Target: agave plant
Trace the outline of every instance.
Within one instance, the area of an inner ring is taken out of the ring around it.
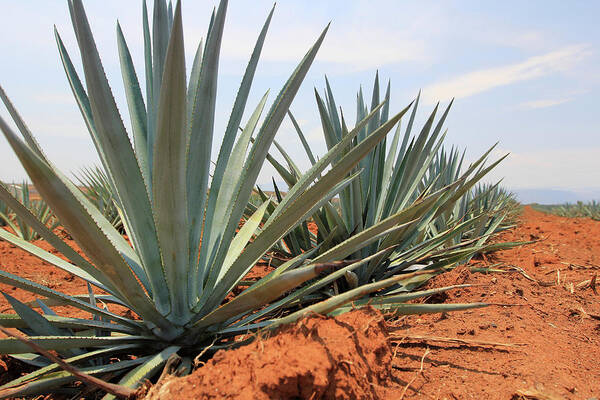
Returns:
[[[533,207],[541,211],[561,216],[573,218],[578,218],[583,217],[590,218],[594,220],[600,220],[600,202],[599,202],[593,200],[587,203],[580,201],[574,204],[567,203],[560,205],[541,205],[537,204]]]
[[[429,228],[430,236],[435,236],[439,232],[444,231],[462,222],[472,221],[471,226],[461,235],[454,238],[449,244],[456,245],[463,241],[476,239],[478,244],[482,245],[493,235],[513,226],[516,203],[512,195],[499,186],[500,182],[493,184],[478,184],[468,191],[455,203],[453,207],[430,223]],[[460,153],[458,149],[452,148],[449,152],[442,147],[431,164],[420,185],[421,191],[428,187],[440,189],[458,179],[461,173],[465,152]]]
[[[269,221],[257,230],[271,201],[261,204],[238,231],[238,225],[275,135],[324,38],[326,27],[288,79],[259,126],[259,120],[267,98],[265,94],[237,135],[272,13],[262,28],[242,80],[219,151],[212,179],[209,175],[214,125],[217,73],[227,2],[221,1],[210,22],[205,46],[199,45],[188,81],[186,74],[180,1],[172,9],[162,0],[154,1],[152,35],[145,2],[143,8],[143,25],[146,80],[144,97],[122,30],[117,26],[120,62],[132,126],[133,146],[112,96],[81,0],[68,2],[82,61],[86,84],[82,82],[57,31],[56,38],[64,69],[119,206],[124,228],[131,245],[73,182],[52,165],[2,89],[1,96],[24,141],[0,117],[0,128],[36,186],[86,256],[82,257],[28,212],[16,210],[39,234],[66,258],[60,258],[3,231],[3,238],[49,263],[88,282],[88,294],[69,295],[0,270],[0,282],[40,295],[36,302],[26,304],[5,293],[16,314],[1,314],[0,326],[19,329],[30,337],[27,344],[12,338],[0,339],[0,351],[39,366],[38,370],[1,386],[0,397],[43,393],[78,379],[46,353],[32,353],[31,345],[54,351],[85,374],[118,377],[120,386],[133,387],[157,373],[171,355],[180,354],[185,372],[197,353],[241,344],[233,338],[257,329],[272,329],[313,312],[328,313],[376,291],[406,283],[419,273],[390,276],[325,299],[314,294],[332,285],[338,279],[388,252],[388,248],[363,259],[348,259],[387,234],[402,232],[413,226],[414,212],[430,209],[457,189],[431,194],[406,213],[393,214],[376,226],[316,255],[317,248],[294,257],[229,300],[228,296],[271,247],[359,177],[358,163],[377,146],[407,111],[408,107],[360,137],[360,142],[348,150],[347,146],[378,114],[385,104],[378,105],[345,134],[348,139],[334,146],[302,176],[270,214]],[[433,293],[429,291],[407,295],[380,296],[375,305],[411,312],[478,307],[482,304],[435,306],[402,304],[413,298]],[[93,320],[57,316],[50,306],[69,306],[91,313]],[[97,303],[124,306],[131,314],[118,314]],[[112,363],[109,358],[135,354]],[[0,191],[0,198],[6,201],[11,197]]]
[[[11,211],[7,204],[4,201],[0,200],[0,227],[8,225],[8,221],[10,221],[10,217]],[[0,182],[0,186],[3,186],[4,184]]]
[[[32,199],[30,195],[30,189],[27,181],[19,185],[11,185],[7,187],[0,183],[0,191],[5,192],[12,197],[8,202],[3,202],[5,210],[0,212],[0,218],[4,223],[4,225],[9,226],[16,235],[23,240],[30,242],[40,238],[39,234],[28,223],[24,218],[20,217],[19,213],[12,213],[11,209],[15,210],[24,208],[45,226],[52,230],[59,226],[59,221],[53,214],[46,202],[40,199]]]
[[[11,212],[9,207],[8,209],[8,206],[4,201],[0,200],[0,226],[6,226],[8,221],[10,220],[10,214]],[[1,183],[0,183],[1,186],[3,184]]]
[[[384,252],[353,273],[346,275],[346,282],[341,289],[347,289],[387,278],[396,274],[422,269],[422,274],[413,278],[410,285],[390,288],[390,293],[414,289],[449,266],[466,260],[476,253],[491,248],[483,246],[490,231],[479,230],[473,235],[474,226],[491,226],[487,216],[493,211],[487,207],[467,220],[455,214],[474,186],[505,157],[498,160],[486,167],[485,162],[493,147],[467,168],[461,168],[457,159],[452,158],[452,166],[447,165],[442,146],[445,135],[442,128],[452,102],[436,123],[437,105],[418,135],[413,137],[412,130],[419,100],[418,95],[403,135],[399,123],[388,150],[385,138],[352,171],[358,176],[349,186],[340,192],[339,199],[328,202],[312,216],[319,230],[317,235],[300,226],[284,238],[277,249],[287,257],[293,257],[315,247],[321,252],[353,238],[360,238],[363,234],[374,231],[383,232],[380,238],[351,256],[357,258],[365,258]],[[388,82],[384,107],[379,108],[380,96],[379,78],[376,74],[370,109],[366,106],[361,88],[357,97],[357,122],[370,113],[375,114],[356,136],[350,137],[344,115],[337,107],[330,85],[327,79],[324,98],[315,90],[316,100],[328,150],[341,145],[344,149],[338,157],[360,145],[371,133],[387,123],[390,86]],[[267,158],[293,192],[303,174],[282,146],[274,142],[285,161],[285,166],[270,154]],[[316,157],[308,145],[302,130],[290,111],[289,115],[311,163],[316,164]],[[405,224],[401,230],[384,231],[390,227],[389,222],[398,216],[403,216],[395,222]],[[274,204],[267,207],[267,222],[278,215]],[[279,204],[286,203],[279,194],[281,189],[274,182]],[[267,197],[261,190],[256,189],[264,201]],[[249,207],[248,212],[257,208]]]
[[[93,203],[104,216],[119,232],[124,233],[124,226],[119,212],[119,208],[116,201],[116,196],[111,186],[108,176],[99,166],[91,168],[85,168],[81,170],[76,178],[82,188],[83,193],[91,203]]]

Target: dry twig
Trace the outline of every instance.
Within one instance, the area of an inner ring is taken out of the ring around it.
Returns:
[[[420,364],[420,368],[419,370],[411,380],[407,384],[404,388],[399,399],[399,400],[403,399],[406,392],[411,385],[412,385],[419,375],[423,373],[424,365],[424,360],[428,353],[429,355],[429,348],[427,348],[423,354],[421,358]]]
[[[516,394],[522,398],[526,399],[537,400],[564,400],[563,397],[558,396],[535,389],[521,390],[517,390]]]
[[[506,343],[485,341],[466,339],[455,338],[445,337],[429,336],[417,335],[409,335],[393,334],[392,332],[391,336],[400,336],[397,338],[391,338],[391,340],[396,340],[400,339],[400,341],[409,340],[431,341],[436,342],[444,342],[460,344],[476,346],[486,346],[509,347],[516,347],[528,345],[525,343]]]

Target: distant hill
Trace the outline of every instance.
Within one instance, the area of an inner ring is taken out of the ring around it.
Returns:
[[[536,203],[541,204],[551,204],[574,203],[578,201],[583,201],[600,200],[600,188],[594,188],[582,190],[581,191],[545,188],[538,188],[534,189],[513,189],[512,191],[516,194],[519,201],[524,204]]]

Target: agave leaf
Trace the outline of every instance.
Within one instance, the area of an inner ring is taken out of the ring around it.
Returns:
[[[394,201],[398,195],[398,191],[400,190],[400,183],[404,170],[403,164],[405,164],[408,157],[406,158],[408,141],[410,137],[420,97],[420,90],[414,102],[414,105],[411,113],[400,149],[394,166],[390,183],[390,186],[387,191],[388,194],[385,200],[383,215],[389,214]]]
[[[152,54],[152,45],[146,0],[142,0],[142,25],[144,45],[144,61],[146,85],[147,118],[147,141],[150,134],[150,122],[154,119],[153,110],[154,99],[153,94],[153,79]],[[145,153],[150,154],[148,150],[149,146]]]
[[[170,356],[176,353],[181,348],[178,346],[170,346],[154,356],[147,357],[145,362],[127,373],[119,382],[120,385],[132,388],[136,388],[140,386],[143,381],[152,377],[158,370],[161,367],[166,363]],[[111,400],[115,398],[115,395],[107,394],[101,400]]]
[[[190,128],[191,127],[190,123],[192,120],[192,115],[194,108],[194,103],[196,92],[200,82],[200,75],[202,62],[203,44],[202,38],[201,39],[196,50],[195,56],[193,62],[189,80],[188,84],[186,105],[187,107],[187,113],[186,120]]]
[[[273,142],[274,145],[280,153],[286,162],[290,171],[291,171],[294,177],[297,177],[301,175],[301,172],[293,160],[281,145],[275,140]]]
[[[328,151],[332,149],[335,145],[341,138],[338,138],[332,124],[324,103],[322,99],[318,93],[316,89],[314,91],[317,103],[321,121],[321,123]]]
[[[328,299],[304,308],[289,315],[273,321],[268,327],[268,329],[274,329],[284,324],[290,323],[314,313],[321,314],[327,314],[339,307],[345,304],[377,291],[393,285],[402,280],[402,276],[397,276],[368,284],[363,285],[332,297]]]
[[[57,328],[79,330],[100,329],[108,331],[125,333],[130,334],[135,334],[137,330],[124,325],[100,321],[101,320],[93,320],[63,317],[56,315],[44,315],[43,318],[51,325]],[[29,322],[15,314],[0,314],[0,326],[8,328],[26,328]]]
[[[68,349],[88,347],[114,346],[114,345],[144,342],[151,340],[151,338],[143,336],[123,335],[125,336],[106,337],[98,338],[100,337],[58,336],[39,336],[29,337],[30,340],[45,349],[58,351]],[[15,338],[5,338],[0,340],[0,353],[7,354],[29,353],[31,349],[28,345]]]
[[[65,336],[65,331],[60,329],[53,325],[45,318],[15,298],[4,292],[0,292],[3,295],[20,318],[27,325],[24,327],[29,327],[36,334],[42,336]]]
[[[157,232],[166,276],[157,277],[162,280],[166,279],[169,290],[171,306],[170,319],[178,322],[185,318],[188,313],[186,296],[180,295],[187,292],[189,253],[188,218],[185,167],[187,138],[186,115],[186,98],[185,65],[183,34],[180,1],[176,6],[174,23],[167,52],[158,108],[155,148],[162,151],[154,151],[153,195]]]
[[[328,250],[315,258],[315,262],[329,262],[338,259],[342,259],[377,240],[385,237],[390,234],[399,230],[404,229],[413,224],[414,220],[412,221],[408,220],[409,213],[399,213],[355,235],[336,246]]]
[[[152,83],[152,102],[148,101],[150,106],[148,128],[148,154],[149,170],[153,172],[153,159],[156,124],[156,120],[158,113],[158,107],[160,96],[161,86],[170,33],[168,26],[168,21],[167,8],[164,1],[155,1],[153,9],[152,38],[152,48],[150,49],[149,31],[148,34],[148,40],[146,40],[146,30],[150,29],[145,27],[146,66],[150,63],[149,59],[151,54],[152,59],[151,63],[152,67],[151,71]]]
[[[0,390],[0,398],[12,398],[17,395],[20,396],[33,396],[38,394],[51,392],[55,388],[76,380],[77,379],[65,370],[60,372],[52,372],[46,375],[39,377],[35,380],[21,384],[20,386],[8,388]],[[108,374],[112,372],[128,369],[147,361],[148,357],[140,357],[134,360],[126,360],[104,365],[82,368],[78,370],[89,375]]]
[[[461,311],[478,308],[487,307],[488,303],[468,303],[464,304],[460,303],[446,304],[407,304],[387,303],[384,300],[380,303],[368,304],[374,308],[380,309],[384,312],[393,312],[396,316],[407,315],[450,312],[455,311]],[[353,304],[353,307],[341,307],[327,314],[330,316],[336,316],[360,307],[360,305]]]
[[[368,304],[379,304],[380,302],[384,302],[389,304],[396,303],[402,303],[416,299],[430,296],[446,292],[452,290],[470,287],[473,285],[467,284],[461,284],[459,285],[455,285],[413,292],[409,292],[400,294],[393,294],[397,292],[393,291],[388,292],[385,296],[380,296],[369,299],[370,303]],[[401,288],[396,290],[398,291],[406,289]],[[358,304],[359,302],[355,303]]]
[[[440,131],[454,101],[451,101],[444,112],[426,143],[424,144],[426,138],[429,131],[429,127],[425,126],[415,145],[416,148],[421,150],[411,152],[411,156],[408,163],[408,172],[402,173],[411,179],[413,185],[406,185],[410,188],[404,192],[408,194],[413,192],[422,178],[441,145],[445,136],[445,132],[438,141],[438,144],[433,148],[434,144],[438,138]],[[406,195],[402,201],[396,201],[395,207],[403,208],[409,200]],[[418,165],[421,165],[420,169],[416,169]],[[435,114],[436,110],[432,114],[432,119]]]
[[[240,321],[236,326],[246,325],[293,302],[311,294],[336,280],[345,276],[347,272],[352,271],[368,263],[369,261],[383,253],[383,250],[371,256],[370,256],[339,269],[291,293],[280,300],[269,305],[263,309],[252,314]],[[261,281],[252,286],[256,286],[260,287]],[[315,264],[319,266],[323,264]]]
[[[172,32],[172,28],[174,20],[174,14],[173,9],[172,2],[173,1],[169,0],[167,8],[168,24],[168,30]]]
[[[189,234],[189,260],[196,260],[197,252],[206,204],[211,153],[213,136],[219,57],[228,0],[221,0],[214,22],[211,26],[204,51],[198,86],[195,90],[192,117],[187,146],[188,152],[186,157],[187,183],[187,211],[190,229]],[[193,282],[189,289],[190,298],[197,292]],[[191,275],[196,278],[194,270]]]
[[[343,180],[335,186],[315,204],[301,215],[292,216],[286,215],[285,217],[296,220],[296,222],[283,221],[281,226],[277,226],[277,228],[268,230],[263,230],[245,250],[240,257],[237,258],[229,269],[218,282],[207,302],[210,307],[214,307],[224,299],[216,300],[219,297],[224,297],[258,261],[261,256],[253,258],[257,247],[258,249],[265,244],[260,243],[261,239],[274,243],[282,237],[297,224],[313,213],[326,202],[336,195],[354,179],[359,175],[355,174]],[[274,240],[273,235],[280,235]],[[262,250],[263,254],[267,250]],[[201,310],[198,314],[202,315]],[[285,226],[289,227],[286,230]],[[209,281],[208,284],[213,283]]]
[[[329,80],[325,74],[327,107],[329,112],[331,122],[335,132],[337,139],[336,141],[339,142],[343,136],[342,125],[337,113],[337,108],[333,94],[330,85]],[[376,108],[377,104],[373,107]]]
[[[288,115],[300,139],[304,149],[306,152],[309,159],[311,163],[311,165],[315,165],[316,161],[311,149],[301,129],[293,115],[291,111],[289,109],[288,111]]]
[[[119,299],[114,296],[110,295],[100,295],[96,294],[94,297],[99,301],[104,303],[108,303],[117,304],[121,306],[127,307],[128,306]],[[53,298],[51,299],[44,299],[43,302],[48,306],[53,306],[64,305],[65,303],[61,300],[57,298]],[[69,296],[78,300],[87,301],[90,299],[89,294],[77,294]],[[29,302],[26,304],[30,307],[35,308],[40,307],[36,300],[35,302]]]
[[[288,80],[273,104],[262,125],[255,142],[251,149],[246,162],[242,169],[238,187],[236,191],[235,200],[229,214],[224,232],[221,237],[221,244],[212,260],[208,263],[210,271],[213,265],[219,265],[226,255],[226,243],[233,235],[247,203],[270,146],[279,127],[308,70],[314,59],[327,31],[327,26]],[[217,279],[214,274],[207,284],[208,287],[212,287]],[[200,304],[209,296],[203,293]],[[234,284],[235,279],[230,278],[230,284]],[[231,269],[240,272],[237,268],[233,269],[233,264]],[[222,286],[221,290],[229,290]],[[269,243],[269,247],[276,241]],[[251,257],[242,257],[247,260]],[[259,257],[252,260],[257,260]]]
[[[316,264],[298,268],[283,273],[267,281],[256,288],[251,287],[239,295],[229,302],[218,308],[198,321],[193,327],[199,329],[221,323],[235,316],[259,307],[264,304],[267,304],[276,299],[286,292],[317,276],[322,272],[330,269],[333,265]]]
[[[383,171],[381,187],[381,192],[378,199],[375,220],[380,220],[382,216],[383,212],[383,207],[388,194],[390,188],[393,169],[393,166],[396,159],[396,153],[398,149],[399,137],[401,133],[401,123],[399,123],[397,127],[390,147],[390,151],[385,160]]]
[[[463,186],[458,189],[450,198],[447,204],[450,204],[455,202],[468,190],[484,176],[495,167],[509,155],[507,154],[493,163],[489,166],[481,170],[471,178],[465,182]],[[445,209],[441,207],[436,216],[441,214]]]
[[[35,303],[36,303],[38,307],[42,309],[43,313],[47,316],[57,316],[57,314],[43,302],[41,300],[37,299],[36,299]],[[28,307],[34,308],[36,307],[32,307],[28,304],[27,303]],[[90,285],[88,282],[88,287],[90,287]]]
[[[221,190],[221,186],[229,182],[225,177],[228,171],[234,167],[229,161],[235,138],[246,104],[259,59],[274,10],[274,5],[259,35],[249,62],[241,82],[224,135],[212,179],[207,208],[207,215],[215,215],[219,203],[216,198],[223,198],[228,199],[232,194],[222,194]],[[206,222],[205,231],[210,233],[212,224],[215,220],[209,219]],[[266,100],[266,94],[259,104],[261,112]],[[254,120],[252,116],[250,120]]]
[[[271,214],[269,221],[271,221],[286,208],[288,203],[294,202],[309,186],[325,169],[329,164],[333,162],[337,154],[342,151],[375,114],[371,113],[363,119],[357,123],[356,127],[339,143],[335,146],[298,180],[297,184],[292,187],[284,199],[278,206],[274,213]],[[382,103],[379,107],[383,107]],[[377,107],[375,111],[379,109]],[[401,114],[405,112],[404,110]]]
[[[141,90],[131,55],[123,34],[120,24],[117,22],[117,40],[123,80],[131,119],[135,151],[144,180],[147,185],[150,179],[150,175],[147,158],[148,158],[147,129],[147,122],[148,118]]]
[[[426,213],[444,193],[440,191],[417,203],[412,206],[393,215],[352,237],[337,246],[332,248],[315,259],[318,262],[324,262],[348,255],[355,251],[363,245],[360,243],[369,238],[382,233],[391,227],[403,224],[402,229],[411,226],[410,222],[416,220],[421,213]],[[383,247],[389,247],[399,242],[392,240],[383,242]]]
[[[270,154],[267,154],[267,159],[269,162],[275,169],[289,187],[294,186],[297,180],[293,173],[289,171]]]
[[[70,332],[64,329],[60,329],[51,323],[43,316],[39,314],[20,301],[6,293],[2,292],[2,293],[13,309],[23,321],[25,321],[27,326],[35,335],[44,336],[69,336]],[[66,349],[60,352],[61,354],[69,356],[79,355],[83,353],[82,349],[75,348],[71,349]]]
[[[217,292],[222,297],[234,283],[234,275],[230,273],[247,264],[250,259],[252,264],[257,261],[270,245],[278,240],[297,224],[314,206],[315,202],[319,202],[328,191],[332,184],[341,180],[360,160],[363,156],[367,154],[398,121],[405,112],[401,112],[365,139],[362,143],[347,154],[325,175],[311,187],[298,197],[296,201],[276,218],[270,222],[244,252],[244,258],[238,258],[219,284],[220,288],[216,288],[211,297],[214,299]]]
[[[418,163],[423,153],[423,147],[426,143],[427,138],[430,132],[438,109],[438,105],[436,105],[415,141],[411,143],[405,157],[403,157],[399,171],[399,175],[393,181],[393,185],[390,191],[390,195],[383,213],[388,213],[403,208],[406,204],[415,186],[421,181],[415,178],[416,168],[426,171],[423,165]],[[431,154],[426,154],[426,156],[435,156]],[[401,193],[398,190],[405,188]],[[410,184],[411,188],[407,188]]]
[[[125,344],[92,351],[66,359],[64,361],[71,364],[96,358],[106,355],[115,355],[130,350],[139,346],[139,344]],[[13,388],[26,382],[31,381],[46,374],[59,370],[60,366],[56,363],[52,363],[33,372],[24,375],[5,384],[0,386],[0,390],[9,388]]]
[[[265,211],[270,202],[267,199],[245,223],[234,238],[231,244],[221,270],[220,273],[224,274],[228,269],[236,258],[241,254],[251,238],[255,233],[261,222],[262,222]]]
[[[100,143],[94,122],[89,99],[78,75],[56,27],[54,27],[54,32],[57,45],[65,73],[69,82],[72,91],[92,140],[103,165],[106,166],[107,162],[106,157]]]
[[[445,133],[437,143],[437,144],[433,150],[428,152],[425,160],[420,161],[420,168],[417,170],[412,169],[411,165],[411,171],[413,174],[410,180],[406,183],[404,191],[404,196],[398,196],[393,209],[401,209],[405,207],[408,203],[410,199],[410,196],[414,193],[421,181],[436,153],[441,146],[445,137]]]
[[[199,269],[197,273],[202,279],[208,271],[207,266],[209,257],[213,255],[216,248],[217,239],[221,237],[223,229],[222,221],[226,218],[231,206],[236,188],[240,185],[239,179],[239,172],[243,165],[249,142],[264,108],[268,94],[268,91],[262,98],[249,120],[234,148],[223,176],[223,183],[219,186],[220,192],[217,196],[217,201],[215,209],[209,214],[207,214],[203,236],[203,242],[199,259]],[[193,289],[193,293],[200,293],[203,288],[199,286],[199,279],[195,274],[191,274],[192,278],[191,285]],[[195,263],[195,256],[193,260]]]
[[[167,297],[168,293],[164,279],[159,272],[162,268],[152,210],[143,177],[105,75],[81,0],[73,0],[73,16],[77,39],[80,47],[92,112],[101,148],[105,150],[106,157],[108,162],[106,166],[112,178],[127,224],[132,229],[129,233],[136,248],[139,252],[144,266],[148,273],[156,306],[163,313],[168,307]],[[160,321],[159,313],[145,296],[134,296],[139,299],[133,301],[144,310],[139,312],[148,314],[150,320]]]

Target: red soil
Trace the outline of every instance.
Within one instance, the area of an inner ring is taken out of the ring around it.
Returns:
[[[600,361],[597,355],[600,342],[600,279],[596,289],[591,280],[600,270],[600,222],[584,219],[570,219],[543,214],[525,206],[521,226],[500,236],[502,241],[541,240],[528,246],[496,253],[440,276],[430,282],[429,288],[464,283],[480,285],[454,291],[425,300],[431,303],[439,302],[456,303],[482,301],[499,305],[464,312],[405,317],[383,324],[379,315],[370,310],[354,311],[334,320],[315,317],[286,328],[278,335],[236,350],[218,352],[206,365],[182,380],[167,380],[153,390],[167,389],[174,395],[180,392],[187,398],[313,398],[526,399],[589,399],[600,394]],[[58,271],[4,242],[0,242],[0,268],[70,293],[86,293],[85,285],[68,274]],[[487,274],[471,272],[468,267],[491,266],[498,263],[509,272]],[[0,284],[0,289],[28,302],[33,296]],[[11,312],[4,298],[0,298],[0,312]],[[459,339],[464,342],[433,340],[431,336]],[[513,346],[490,345],[480,342],[494,342]],[[2,366],[0,361],[0,378],[4,378]],[[520,272],[509,267],[521,267]]]
[[[534,244],[496,253],[472,264],[486,266],[501,262],[506,267],[519,266],[533,281],[517,271],[490,274],[472,273],[464,266],[431,281],[428,286],[435,287],[464,283],[484,285],[450,292],[447,296],[433,300],[451,303],[480,301],[499,304],[515,304],[519,306],[497,306],[443,315],[412,316],[397,322],[398,331],[394,333],[401,340],[403,336],[418,335],[449,337],[472,340],[520,344],[514,347],[461,345],[419,340],[405,339],[398,349],[395,363],[399,368],[397,378],[412,383],[404,398],[475,399],[501,399],[522,398],[516,393],[526,391],[540,399],[586,399],[600,396],[600,295],[600,278],[594,291],[589,281],[600,272],[600,222],[589,219],[571,219],[548,215],[525,206],[521,225],[516,229],[502,234],[499,241],[519,241],[540,240]],[[416,372],[421,368],[422,359],[423,373]]]

